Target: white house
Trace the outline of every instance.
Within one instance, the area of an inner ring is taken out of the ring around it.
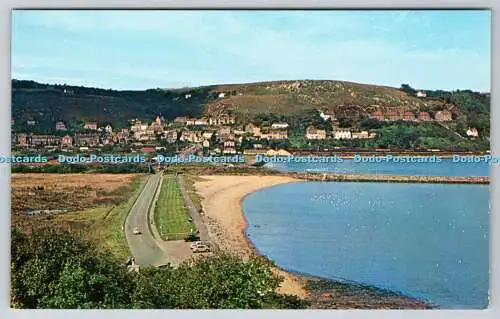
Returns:
[[[478,132],[476,128],[469,128],[466,133],[468,137],[478,137]]]
[[[112,126],[109,124],[107,124],[105,128],[105,132],[108,133],[112,133],[113,131]]]
[[[287,123],[273,123],[271,126],[272,129],[283,129],[288,128],[289,124]]]
[[[187,99],[191,98],[192,95],[190,94],[185,94],[185,99]]]
[[[218,98],[224,98],[225,97],[225,93],[219,93],[218,96]]]
[[[319,114],[321,118],[323,118],[324,121],[326,121],[330,119],[333,120],[335,119],[335,116],[333,112],[331,112],[325,111],[327,112],[320,111],[320,114]]]
[[[425,93],[426,92],[418,91],[416,95],[418,96],[416,97],[427,97],[427,94]]]
[[[347,129],[339,129],[335,131],[334,132],[334,139],[350,139],[352,138],[351,131]]]

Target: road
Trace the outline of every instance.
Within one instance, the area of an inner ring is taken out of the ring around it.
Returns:
[[[148,224],[148,214],[153,198],[161,180],[161,174],[156,174],[150,176],[143,190],[132,207],[126,219],[124,228],[126,237],[132,254],[135,258],[136,264],[140,266],[151,265],[162,265],[168,262],[169,258],[165,252],[152,234]],[[133,229],[137,227],[142,233],[139,235],[133,235]]]
[[[200,239],[203,241],[209,241],[209,238],[207,229],[203,219],[199,212],[195,207],[188,193],[185,188],[184,184],[185,185],[183,176],[179,174],[178,177],[178,181],[179,187],[183,195],[185,204],[188,210],[190,217],[192,218],[196,228],[199,232]]]

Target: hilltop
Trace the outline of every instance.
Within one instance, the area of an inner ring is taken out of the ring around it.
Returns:
[[[335,112],[341,116],[345,113],[352,117],[361,114],[370,113],[376,110],[385,110],[389,108],[397,108],[403,111],[417,111],[421,109],[432,109],[446,106],[446,102],[433,99],[424,100],[410,95],[397,88],[338,81],[302,80],[300,81],[282,81],[216,86],[212,91],[225,92],[223,103],[237,112],[244,114],[253,115],[261,113],[288,114],[292,115],[309,109],[327,109]],[[219,101],[215,101],[207,105],[207,113],[217,109]]]
[[[150,119],[160,114],[167,119],[183,116],[195,117],[223,112],[235,113],[240,124],[267,116],[288,119],[309,117],[318,110],[328,110],[334,112],[342,125],[355,126],[365,117],[375,111],[410,111],[415,112],[426,111],[432,114],[439,110],[447,109],[452,112],[455,120],[467,125],[473,125],[479,128],[483,134],[489,135],[490,94],[467,91],[424,91],[427,97],[416,97],[416,91],[406,84],[398,88],[341,81],[325,80],[308,80],[264,82],[240,84],[227,84],[178,89],[154,89],[139,91],[120,91],[62,85],[41,84],[33,81],[12,80],[12,116],[17,124],[32,119],[36,120],[42,127],[52,127],[57,120],[64,120],[77,126],[84,120],[96,120],[104,123],[111,122],[115,126],[125,126],[130,118]]]

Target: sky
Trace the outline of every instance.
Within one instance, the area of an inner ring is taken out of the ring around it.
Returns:
[[[491,15],[489,11],[157,11],[44,11],[40,10],[24,11],[17,10],[12,12],[12,78],[48,83],[78,85],[121,90],[159,88],[174,88],[203,85],[303,79],[338,80],[398,87],[404,82],[418,89],[468,89],[484,92],[490,92],[491,70]]]

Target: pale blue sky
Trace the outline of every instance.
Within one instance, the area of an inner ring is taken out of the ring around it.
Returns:
[[[491,16],[490,11],[59,11],[12,11],[12,77],[48,83],[61,83],[118,89],[132,89],[163,88],[228,83],[240,83],[273,80],[319,79],[342,80],[399,87],[403,82],[422,89],[470,89],[490,92],[491,54]]]

